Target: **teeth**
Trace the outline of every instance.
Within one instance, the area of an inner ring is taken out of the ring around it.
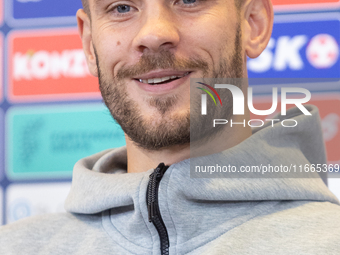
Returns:
[[[153,83],[158,83],[162,82],[162,78],[154,78],[153,81]]]
[[[168,76],[160,78],[146,79],[148,80],[144,79],[146,80],[139,79],[139,83],[140,82],[148,84],[155,84],[159,83],[172,79],[181,78],[189,74],[189,72],[186,73],[182,76]]]
[[[168,76],[166,77],[161,78],[162,82],[167,81],[165,80],[169,80],[172,79]]]

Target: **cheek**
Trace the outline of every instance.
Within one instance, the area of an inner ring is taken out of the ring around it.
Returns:
[[[99,58],[101,62],[101,68],[104,68],[107,72],[111,72],[113,76],[114,75],[115,75],[120,65],[122,59],[124,59],[124,50],[122,41],[118,39],[114,39],[107,42],[103,41],[102,45],[101,46],[101,52]]]
[[[101,68],[108,72],[113,73],[111,74],[115,75],[118,67],[125,63],[128,57],[129,45],[129,38],[127,38],[126,33],[118,33],[115,31],[106,30],[100,32],[98,37],[96,38],[96,42],[95,46],[100,62]]]
[[[182,28],[182,33],[183,43],[187,48],[189,50],[199,50],[199,55],[213,62],[217,62],[214,60],[221,57],[222,50],[225,54],[231,54],[234,47],[234,42],[236,31],[237,23],[226,19],[222,19],[216,15],[210,15],[204,19],[193,22],[189,25]]]

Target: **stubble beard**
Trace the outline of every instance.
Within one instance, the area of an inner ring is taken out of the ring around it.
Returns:
[[[104,101],[110,112],[113,117],[121,127],[127,136],[139,147],[144,149],[153,151],[180,145],[190,144],[190,141],[209,137],[212,133],[207,131],[207,125],[215,114],[222,114],[220,112],[209,116],[204,125],[201,124],[199,100],[190,103],[192,111],[190,115],[190,108],[183,114],[172,110],[181,98],[175,95],[164,97],[159,97],[153,96],[145,99],[148,104],[158,112],[157,116],[143,116],[138,104],[129,97],[124,79],[129,79],[156,69],[191,70],[189,69],[201,70],[203,74],[203,79],[207,77],[210,71],[208,63],[199,57],[188,59],[177,59],[173,54],[168,51],[161,51],[156,55],[143,55],[138,63],[131,67],[120,68],[115,76],[107,74],[102,71],[97,52],[95,51],[97,65],[100,90]],[[241,52],[241,29],[238,25],[234,46],[234,51],[230,58],[222,58],[218,68],[212,70],[211,74],[213,78],[239,78],[243,77],[243,60]],[[232,101],[231,94],[227,92],[224,96],[228,105],[222,109],[224,116],[231,116],[232,112]],[[195,134],[190,135],[190,124],[195,126],[200,123],[201,128],[195,130]]]

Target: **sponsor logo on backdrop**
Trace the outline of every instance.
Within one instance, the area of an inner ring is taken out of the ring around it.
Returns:
[[[313,37],[310,41],[307,47],[306,51],[307,59],[311,65],[318,69],[325,69],[333,67],[339,59],[339,46],[337,42],[333,36],[326,34],[320,34]]]
[[[335,96],[331,94],[321,95],[313,94],[313,96],[309,103],[318,106],[320,114],[324,140],[326,145],[327,155],[327,159],[329,163],[336,163],[340,162],[340,95]],[[254,105],[256,109],[268,109],[272,104],[272,98],[268,97],[255,97],[254,101]],[[282,110],[279,107],[276,111],[269,116],[255,116],[259,119],[267,117],[268,118],[272,118]]]
[[[81,41],[76,30],[36,31],[14,32],[9,35],[9,83],[8,96],[11,101],[43,101],[48,100],[83,99],[100,98],[97,79],[89,73],[82,47]]]
[[[249,77],[254,78],[340,78],[339,44],[340,34],[340,23],[339,19],[329,20],[291,22],[288,15],[282,22],[275,22],[272,36],[265,51],[257,58],[248,60]]]
[[[340,6],[340,1],[338,0],[293,0],[295,1],[289,0],[272,0],[273,5],[275,11],[290,11],[299,10],[322,9],[335,8]]]
[[[71,177],[74,165],[79,159],[106,149],[123,146],[125,143],[124,133],[119,125],[112,121],[112,117],[105,106],[97,104],[88,105],[73,105],[34,107],[13,107],[8,110],[6,114],[6,158],[6,169],[7,177],[12,180],[51,178],[67,178]]]
[[[6,7],[6,21],[12,26],[28,26],[41,25],[42,23],[46,25],[59,24],[75,24],[76,22],[75,14],[78,9],[82,8],[81,1],[59,0],[58,1],[52,0],[8,0]]]
[[[17,184],[11,185],[7,188],[6,195],[6,200],[7,216],[6,223],[14,222],[15,221],[26,217],[44,214],[47,213],[52,213],[65,212],[64,207],[64,202],[69,192],[71,185],[70,183],[48,183],[44,184]]]
[[[87,69],[83,51],[80,49],[74,49],[70,50],[64,50],[60,52],[56,51],[51,52],[44,50],[35,51],[33,50],[25,53],[17,52],[14,54],[13,67],[13,81],[19,81],[25,80],[27,81],[35,79],[38,80],[54,79],[58,79],[62,77],[69,78],[83,78],[89,75],[89,73]]]

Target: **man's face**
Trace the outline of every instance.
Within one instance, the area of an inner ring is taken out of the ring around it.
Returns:
[[[190,78],[199,78],[203,77],[212,78],[218,77],[223,78],[229,77],[238,78],[243,76],[243,58],[240,19],[233,0],[134,0],[128,1],[98,0],[91,0],[90,4],[92,24],[92,41],[96,57],[100,87],[104,100],[113,116],[122,127],[127,136],[139,146],[150,150],[154,150],[189,143],[190,139]]]

